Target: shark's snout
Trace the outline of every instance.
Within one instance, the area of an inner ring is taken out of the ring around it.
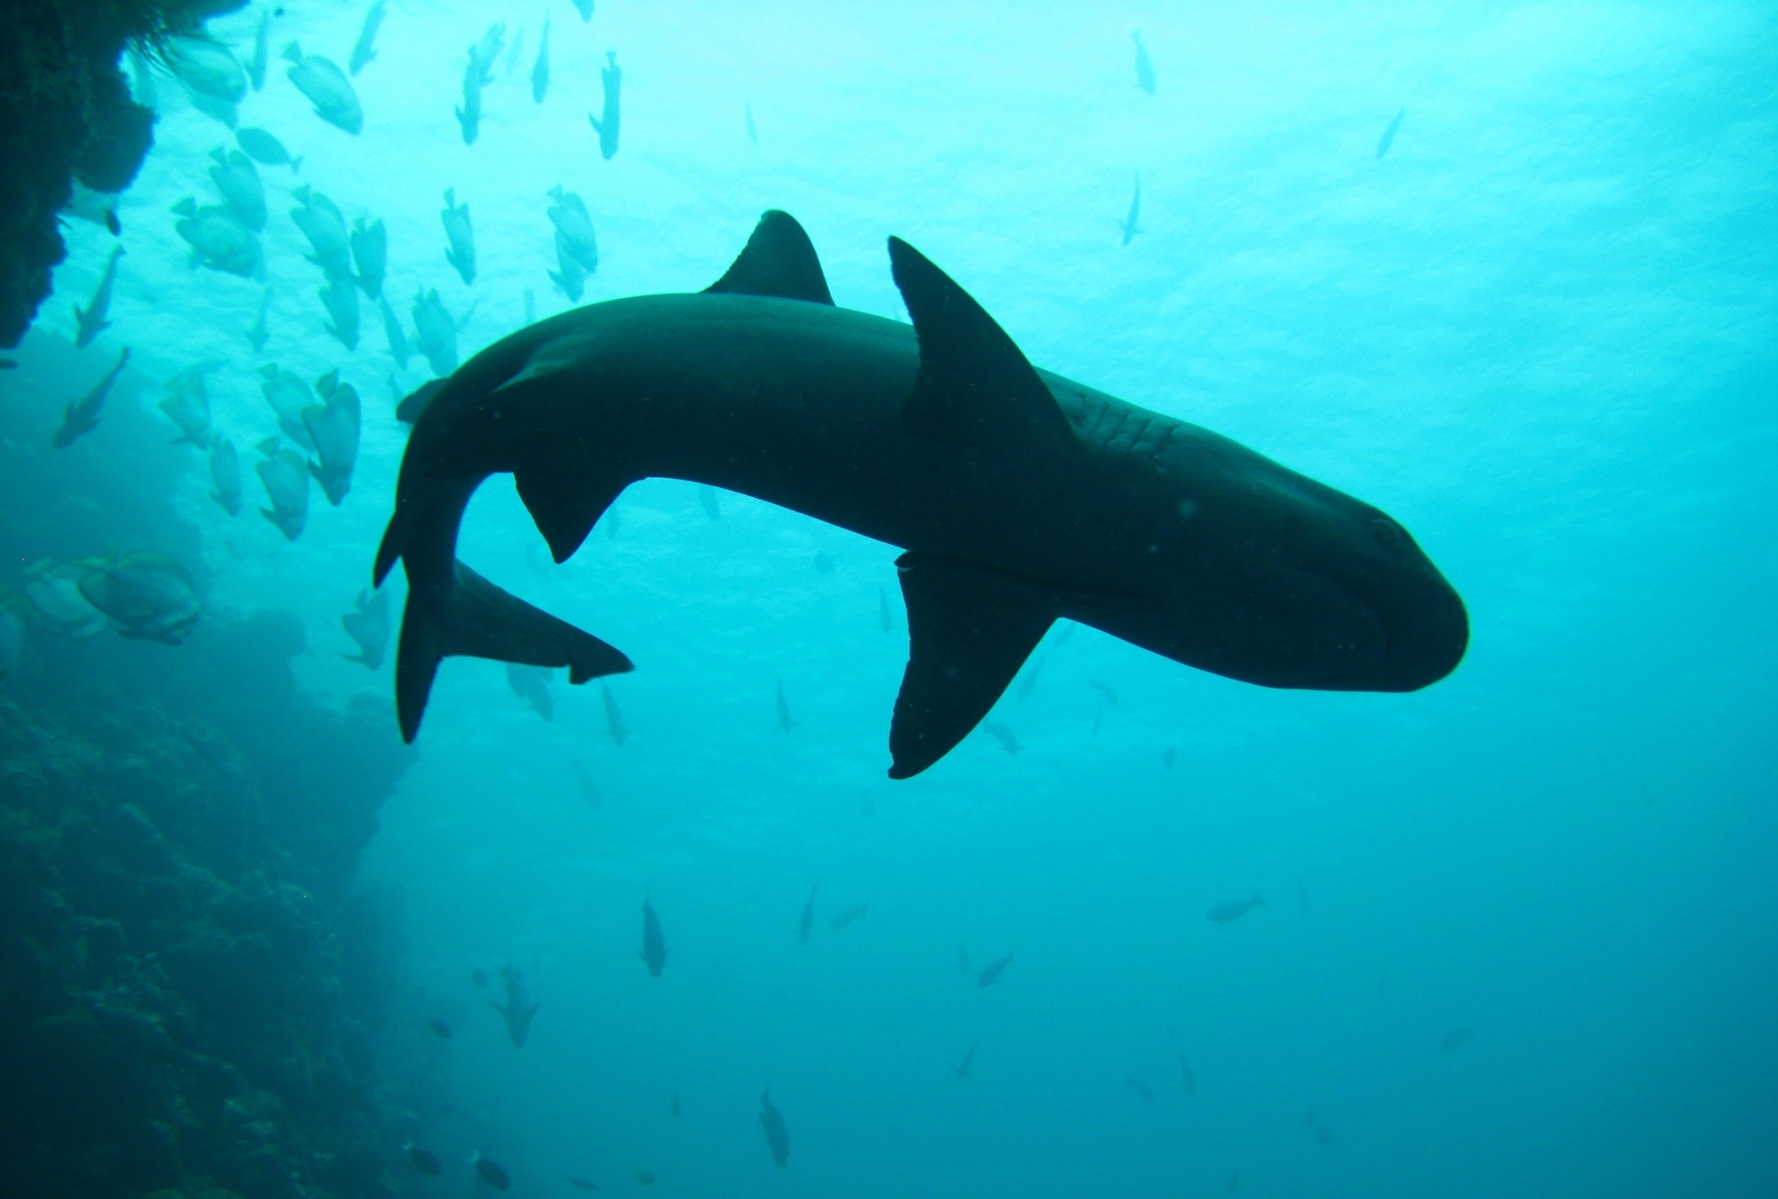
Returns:
[[[1419,690],[1447,676],[1461,661],[1468,643],[1468,619],[1462,600],[1446,581],[1428,566],[1431,577],[1393,586],[1383,592],[1355,599],[1365,607],[1381,639],[1365,646],[1372,651],[1350,666],[1295,685],[1325,689],[1401,692]]]
[[[1454,670],[1466,652],[1469,635],[1467,612],[1459,595],[1440,577],[1417,600],[1409,611],[1395,618],[1391,632],[1391,649],[1385,660],[1387,669],[1393,673],[1397,686],[1376,689],[1407,691],[1418,690],[1444,678]]]

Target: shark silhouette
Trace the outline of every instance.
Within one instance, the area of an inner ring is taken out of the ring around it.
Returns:
[[[1032,366],[1009,337],[963,289],[904,240],[889,238],[890,262],[913,326],[834,306],[811,241],[790,215],[769,210],[726,275],[703,293],[633,297],[584,306],[528,327],[485,349],[439,385],[417,417],[400,470],[395,507],[374,564],[378,585],[399,560],[410,580],[395,681],[401,735],[414,739],[440,659],[455,654],[569,669],[572,683],[633,669],[618,649],[506,593],[454,558],[460,523],[470,496],[489,475],[508,472],[558,564],[576,552],[601,514],[629,484],[648,477],[675,477],[750,495],[905,549],[896,564],[908,614],[911,652],[892,717],[890,778],[908,778],[934,764],[983,718],[1054,620],[1067,617],[1192,667],[1268,687],[1397,692],[1419,689],[1447,675],[1463,656],[1469,631],[1462,601],[1402,527],[1382,512],[1202,428],[1145,410]]]

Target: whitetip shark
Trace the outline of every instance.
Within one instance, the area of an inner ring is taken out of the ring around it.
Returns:
[[[400,560],[410,582],[396,669],[401,735],[414,739],[440,659],[455,654],[569,669],[573,684],[633,669],[623,652],[499,589],[455,558],[460,522],[471,495],[489,475],[508,472],[558,564],[569,559],[624,488],[646,477],[678,478],[751,495],[906,550],[896,562],[908,613],[910,655],[891,722],[889,777],[907,779],[937,762],[984,717],[1054,620],[1066,617],[1196,668],[1268,687],[1411,692],[1446,676],[1463,656],[1469,631],[1462,601],[1402,527],[1384,513],[1206,430],[1135,406],[1033,366],[980,305],[910,244],[889,238],[890,261],[913,326],[835,306],[808,235],[787,213],[767,211],[729,272],[703,293],[643,296],[585,305],[524,329],[485,349],[441,383],[416,421],[401,465],[394,511],[374,562],[377,585]]]

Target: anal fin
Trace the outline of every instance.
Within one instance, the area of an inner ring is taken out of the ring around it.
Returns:
[[[910,656],[895,707],[890,736],[891,778],[906,779],[928,768],[962,740],[990,710],[1058,614],[1058,597],[1041,587],[992,569],[954,559],[907,553],[896,562],[908,612]]]

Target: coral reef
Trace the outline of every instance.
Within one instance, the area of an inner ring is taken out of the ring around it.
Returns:
[[[404,1182],[393,1128],[412,1115],[392,1102],[375,1052],[385,1013],[402,1000],[386,912],[350,886],[359,853],[376,828],[376,811],[410,761],[386,713],[320,707],[297,687],[289,661],[304,648],[302,626],[291,614],[207,612],[178,647],[105,633],[79,640],[32,627],[23,655],[0,689],[0,1117],[9,1149],[0,1155],[0,1195],[116,1199],[380,1199]],[[57,339],[35,337],[0,408],[0,591],[38,556],[72,557],[117,547],[153,547],[198,565],[200,533],[177,516],[171,498],[187,462],[138,403],[119,404],[106,433],[76,456],[47,448],[56,397],[31,393],[33,380],[55,380],[72,349]]]
[[[9,0],[0,7],[0,184],[0,348],[16,346],[50,288],[50,273],[66,254],[56,218],[70,197],[74,178],[99,191],[120,192],[132,181],[151,143],[153,113],[132,101],[117,62],[130,42],[152,45],[171,35],[195,32],[206,18],[241,7],[246,0]]]

